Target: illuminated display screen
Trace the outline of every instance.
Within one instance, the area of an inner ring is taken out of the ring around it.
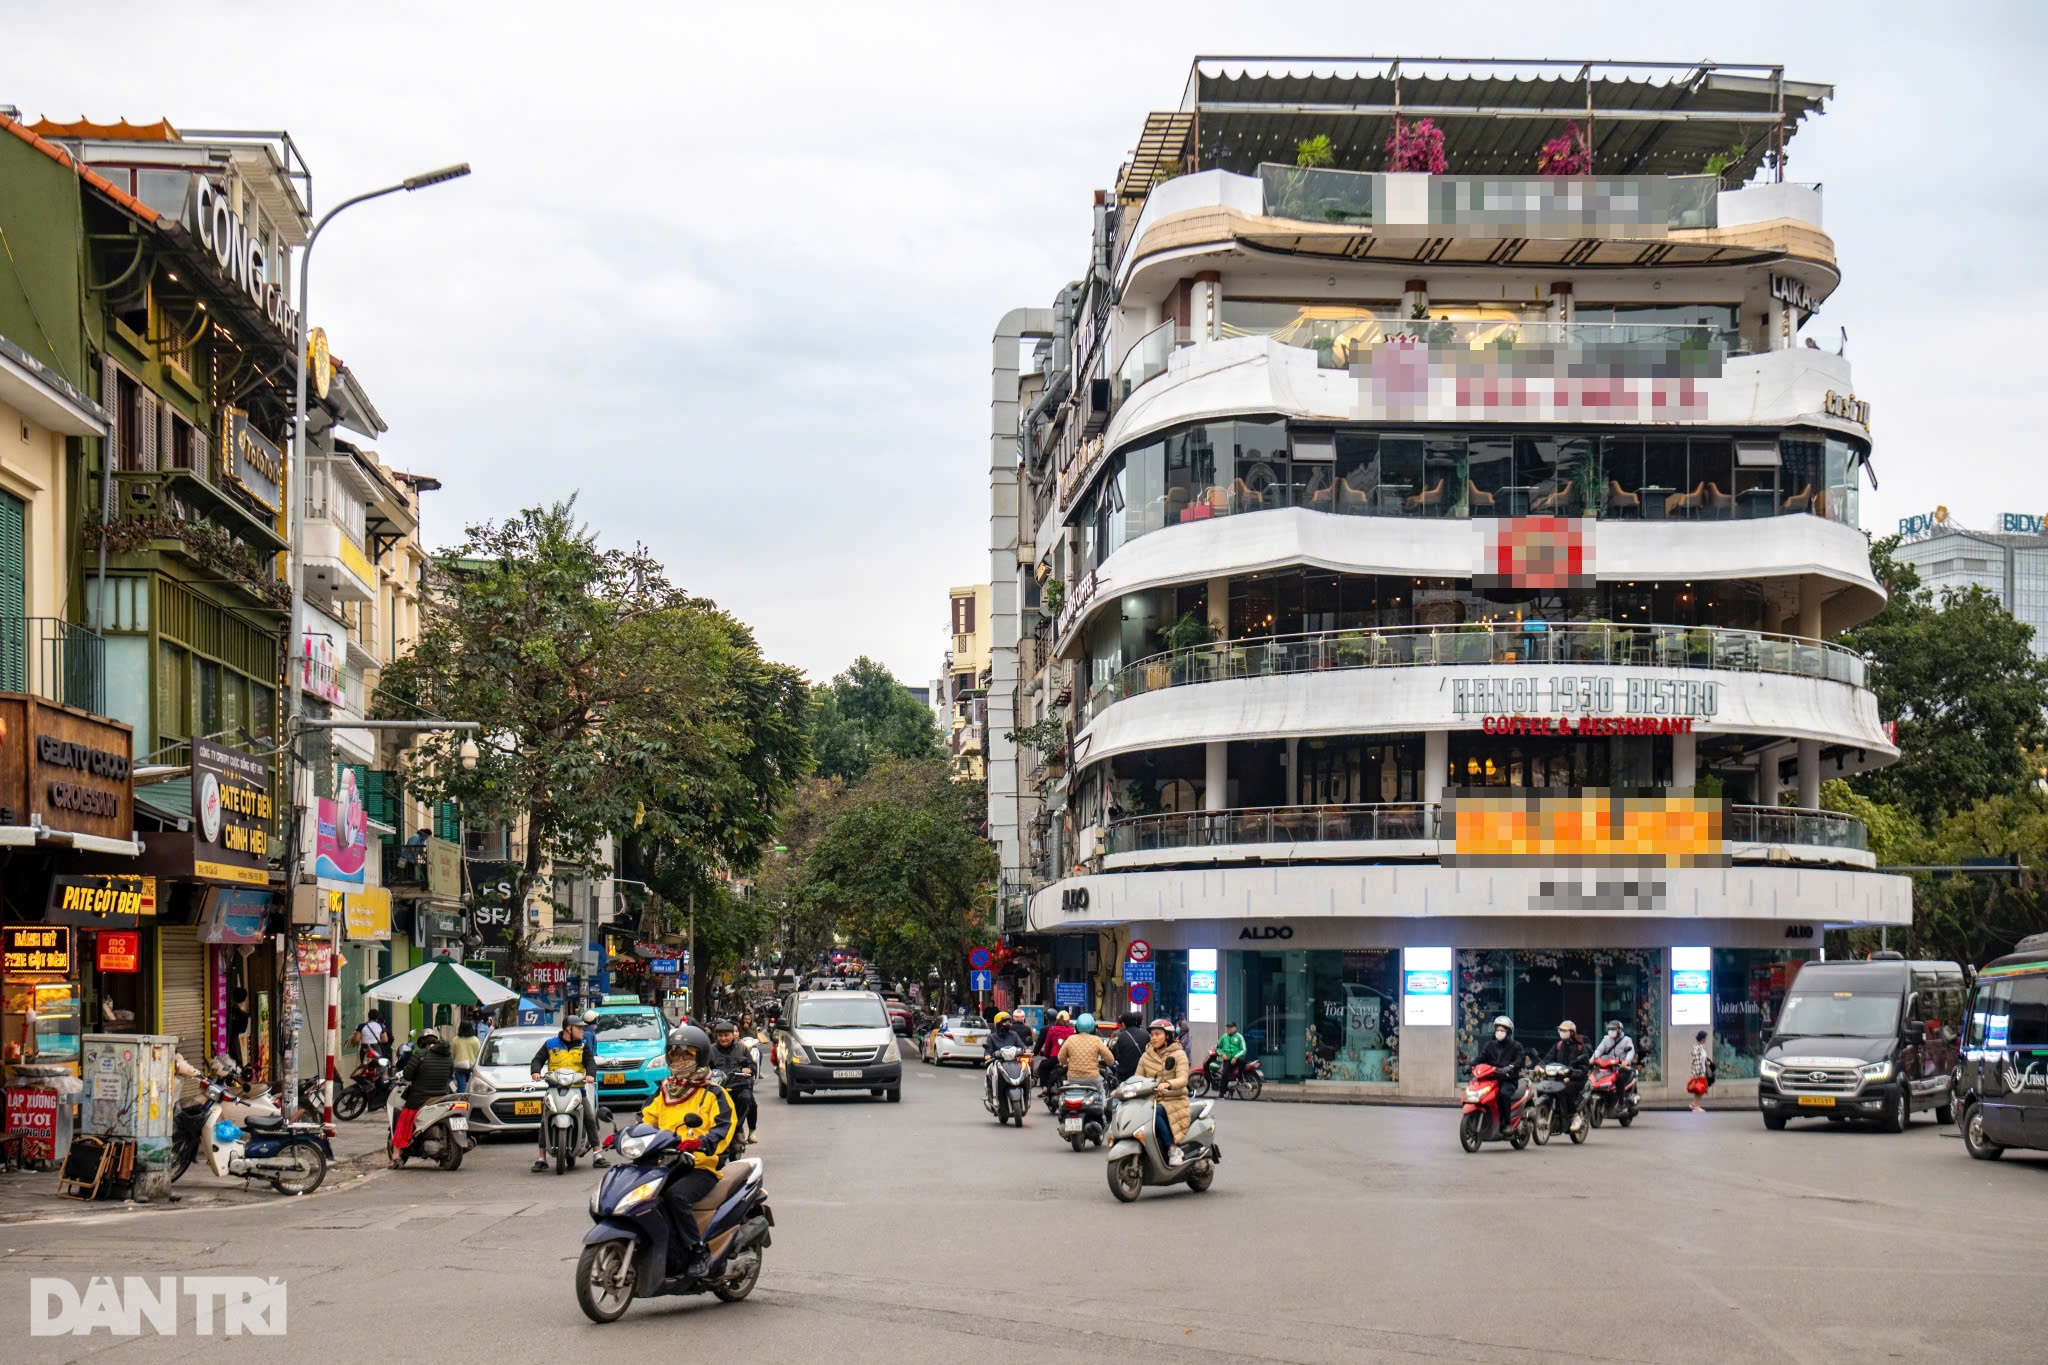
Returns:
[[[1514,866],[1534,863],[1602,867],[1688,867],[1726,865],[1727,859],[1723,836],[1723,802],[1660,791],[1637,792],[1614,789],[1533,789],[1470,788],[1453,790],[1444,803],[1454,843],[1446,862],[1458,866]]]
[[[1672,991],[1674,995],[1694,995],[1707,994],[1711,992],[1710,973],[1702,971],[1675,971],[1672,977]]]
[[[1410,970],[1405,973],[1405,993],[1411,996],[1448,996],[1451,992],[1450,975],[1443,972]]]

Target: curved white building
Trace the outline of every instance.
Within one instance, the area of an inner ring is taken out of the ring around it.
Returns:
[[[1566,1016],[1588,1029],[1621,1017],[1650,1056],[1651,1087],[1677,1086],[1695,1029],[1713,1027],[1724,1078],[1750,1075],[1778,995],[1826,926],[1910,921],[1909,881],[1877,873],[1857,822],[1819,809],[1821,783],[1895,758],[1861,659],[1829,639],[1882,608],[1856,511],[1870,456],[1869,415],[1844,358],[1801,333],[1840,279],[1817,188],[1783,180],[1786,142],[1832,93],[1769,68],[1542,66],[1540,70],[1201,60],[1178,108],[1149,116],[1138,152],[1098,203],[1091,271],[1044,313],[1014,312],[996,336],[990,826],[1004,853],[1007,928],[1040,964],[1025,993],[1119,1012],[1137,986],[1144,1010],[1245,1027],[1271,1078],[1450,1095],[1481,1024],[1506,1011],[1533,1045]],[[1396,118],[1430,117],[1443,134],[1448,174],[1381,171]],[[1536,176],[1538,148],[1558,137],[1591,159],[1590,175]],[[1327,136],[1335,167],[1297,168],[1297,145]],[[1150,969],[1126,967],[1134,938],[1150,948]],[[1036,336],[1036,367],[1007,368]]]

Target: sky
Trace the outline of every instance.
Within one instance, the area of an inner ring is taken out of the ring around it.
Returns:
[[[389,465],[441,478],[424,511],[429,543],[454,544],[466,525],[567,496],[607,542],[645,542],[679,583],[750,622],[766,652],[823,680],[866,653],[914,684],[932,679],[948,646],[947,588],[986,579],[989,334],[1008,308],[1043,305],[1086,265],[1092,191],[1111,184],[1148,111],[1176,105],[1194,54],[1419,55],[1783,62],[1791,79],[1834,84],[1836,99],[1789,144],[1788,179],[1819,181],[1845,281],[1808,330],[1831,347],[1846,327],[1857,396],[1872,402],[1877,493],[1865,492],[1864,524],[1880,533],[1940,504],[1968,525],[1994,525],[2000,511],[2048,511],[2048,479],[2030,431],[2043,351],[2026,330],[2048,314],[2040,95],[2048,5],[1810,3],[1333,5],[1329,4],[585,4],[115,5],[86,0],[0,0],[0,102],[38,116],[289,130],[313,170],[315,209],[415,172],[466,159],[471,178],[351,210],[320,239],[308,308],[391,425],[376,447]]]

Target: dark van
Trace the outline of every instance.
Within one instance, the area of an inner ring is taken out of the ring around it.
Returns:
[[[1940,1123],[1953,1119],[1952,1073],[1959,1057],[1966,992],[1963,971],[1954,962],[1908,961],[1893,953],[1876,955],[1869,961],[1810,961],[1799,971],[1789,990],[1759,1068],[1759,1104],[1766,1128],[1777,1132],[1794,1117],[1875,1120],[1890,1132],[1904,1132],[1914,1111],[1932,1110]]]
[[[2015,952],[1983,967],[1975,980],[1956,1085],[1965,1148],[1972,1157],[1988,1160],[2000,1157],[2008,1147],[2048,1150],[2048,934],[2022,940]]]

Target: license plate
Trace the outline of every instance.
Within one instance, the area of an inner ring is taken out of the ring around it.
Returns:
[[[450,1115],[449,1121],[452,1131],[466,1131],[468,1124],[468,1116],[462,1112]]]
[[[1834,1096],[1822,1096],[1804,1095],[1798,1097],[1798,1104],[1803,1107],[1835,1107],[1836,1101]]]
[[[619,1085],[624,1084],[626,1077],[624,1072],[610,1072],[602,1074],[602,1083],[608,1085]]]
[[[1060,1124],[1059,1131],[1063,1134],[1070,1135],[1080,1131],[1081,1126],[1078,1121],[1068,1120]]]
[[[541,1100],[536,1099],[532,1100],[519,1100],[514,1102],[513,1109],[514,1115],[519,1117],[532,1116],[538,1116],[541,1112]]]
[[[982,1035],[966,1034],[961,1037],[960,1041],[965,1044],[978,1044],[982,1042]]]
[[[832,1079],[850,1079],[857,1080],[861,1078],[862,1072],[858,1069],[839,1069],[832,1072]]]

